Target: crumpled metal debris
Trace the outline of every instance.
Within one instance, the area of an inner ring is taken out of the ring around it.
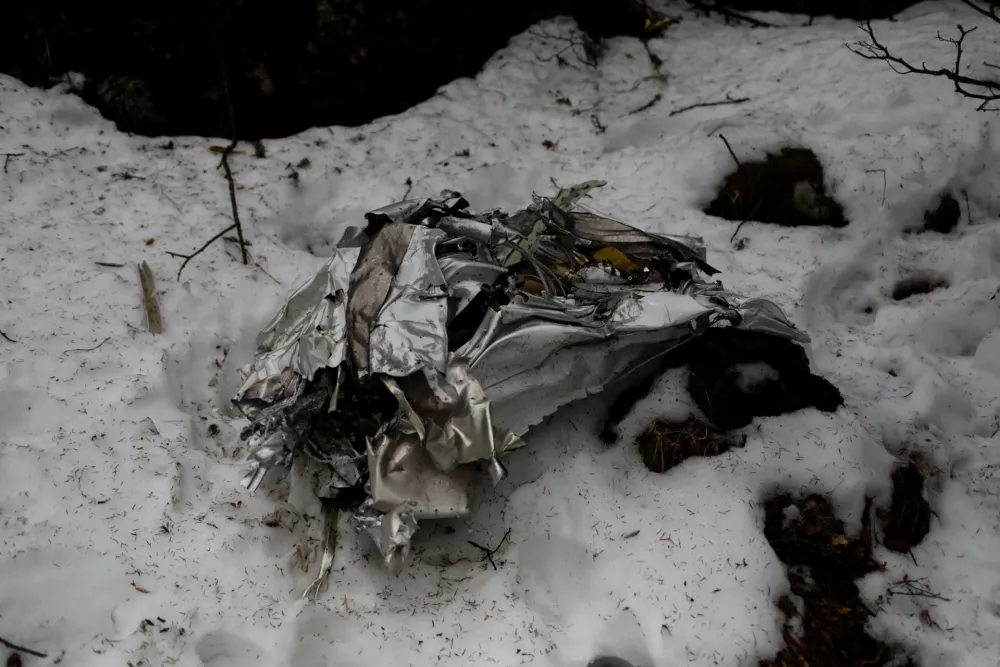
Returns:
[[[252,422],[241,436],[250,443],[250,470],[242,484],[253,492],[271,468],[301,467],[321,499],[366,498],[352,509],[354,526],[370,535],[389,569],[399,573],[420,520],[468,515],[476,465],[484,464],[495,484],[504,477],[503,456],[524,445],[523,433],[564,404],[598,391],[712,326],[731,326],[805,342],[809,340],[771,300],[746,298],[704,278],[719,272],[709,265],[700,239],[649,233],[583,208],[579,201],[603,181],[592,181],[559,191],[553,198],[535,196],[531,205],[510,215],[497,210],[474,214],[460,194],[446,190],[439,198],[398,202],[366,214],[367,227],[348,229],[333,256],[313,279],[298,289],[258,336],[256,357],[233,401]],[[332,565],[332,554],[325,554],[322,578]]]

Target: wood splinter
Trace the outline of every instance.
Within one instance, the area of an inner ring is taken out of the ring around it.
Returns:
[[[155,334],[160,334],[163,332],[161,315],[155,292],[155,283],[153,274],[147,262],[144,261],[138,265],[138,270],[141,286],[143,304],[146,315],[147,323],[147,327],[150,333]]]

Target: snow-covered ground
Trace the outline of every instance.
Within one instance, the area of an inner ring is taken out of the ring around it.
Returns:
[[[887,502],[891,467],[910,452],[922,452],[933,468],[926,491],[935,513],[930,533],[911,558],[878,549],[887,569],[863,581],[864,597],[875,601],[895,579],[925,577],[942,599],[893,596],[872,622],[872,634],[903,646],[924,666],[1000,665],[1000,297],[1000,198],[995,114],[978,112],[943,80],[905,76],[851,54],[843,44],[863,36],[853,22],[773,16],[789,28],[751,29],[691,16],[649,44],[667,77],[659,81],[639,40],[614,39],[596,70],[584,66],[566,49],[570,23],[549,21],[512,40],[474,80],[455,81],[419,107],[361,128],[323,128],[266,143],[267,156],[233,155],[239,202],[257,266],[234,262],[233,243],[216,243],[176,277],[179,262],[165,251],[190,252],[230,223],[228,198],[214,141],[197,138],[151,139],[125,135],[62,88],[41,92],[0,76],[0,153],[8,153],[0,179],[0,329],[15,342],[0,341],[0,638],[48,653],[25,664],[261,666],[488,664],[581,666],[598,653],[612,653],[642,665],[752,665],[783,647],[775,600],[789,588],[783,567],[763,536],[762,496],[774,489],[831,494],[842,517],[857,531],[865,493]],[[384,571],[367,539],[342,529],[330,587],[315,605],[299,599],[320,565],[320,508],[295,484],[247,495],[237,483],[245,469],[236,427],[220,414],[238,383],[237,368],[251,359],[254,336],[292,288],[314,273],[348,224],[359,224],[365,211],[402,198],[458,189],[478,208],[521,208],[533,192],[592,178],[608,180],[591,203],[599,210],[648,229],[703,236],[725,285],[777,300],[813,336],[812,365],[843,391],[847,405],[832,415],[811,411],[754,421],[745,447],[711,459],[693,459],[661,476],[646,471],[630,441],[652,418],[690,414],[682,370],[668,373],[625,421],[619,446],[599,443],[600,396],[572,406],[537,428],[508,463],[510,477],[494,490],[486,481],[470,520],[422,525],[410,564],[398,579]],[[719,132],[747,159],[790,143],[814,149],[852,224],[842,229],[743,225],[743,247],[729,242],[735,224],[700,213],[733,163]],[[980,21],[963,5],[931,2],[875,26],[882,41],[917,60],[949,64],[953,54],[933,36]],[[945,185],[967,193],[971,211],[953,234],[905,234]],[[146,332],[135,263],[145,260],[154,271],[166,331],[157,337]],[[896,303],[889,296],[895,281],[920,270],[944,275],[949,287]],[[467,540],[494,546],[510,528],[495,572]],[[670,111],[727,97],[750,97],[746,104]],[[985,25],[974,47],[993,48]]]

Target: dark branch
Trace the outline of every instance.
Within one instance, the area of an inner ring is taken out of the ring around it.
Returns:
[[[662,98],[662,94],[657,93],[650,101],[628,112],[626,115],[634,115],[640,113],[649,109],[656,105]]]
[[[235,185],[228,159],[229,156],[237,144],[235,137],[230,144],[222,154],[221,165],[224,169],[226,180],[228,181],[230,200],[234,222],[234,226],[237,231],[238,242],[240,247],[243,264],[248,264],[248,256],[241,223],[239,216],[236,198],[236,192]]]
[[[743,221],[741,221],[731,236],[730,243],[734,241],[737,235],[744,224],[749,221],[755,215],[763,200],[759,200],[750,213]]]
[[[201,247],[189,255],[167,251],[167,254],[174,257],[183,258],[184,260],[178,271],[177,278],[180,279],[181,273],[190,260],[200,254],[206,249],[215,241],[238,226],[234,223],[214,236]]]
[[[227,68],[224,54],[220,46],[216,44],[221,66],[225,96],[227,104],[231,137],[231,141],[223,152],[219,166],[223,169],[228,185],[232,216],[235,223],[214,236],[202,246],[191,254],[185,254],[167,251],[169,255],[184,259],[178,271],[177,277],[179,281],[183,269],[192,259],[203,252],[207,247],[233,229],[237,230],[237,241],[240,247],[242,262],[245,266],[250,263],[241,222],[239,216],[236,195],[236,188],[229,162],[229,158],[238,144],[235,122],[235,116]]]
[[[1000,99],[1000,82],[983,78],[970,77],[962,73],[962,62],[964,39],[978,28],[965,29],[962,25],[957,26],[960,35],[956,38],[948,38],[937,34],[937,40],[954,45],[955,51],[954,67],[931,69],[923,61],[917,66],[894,54],[884,45],[877,40],[870,22],[866,22],[860,25],[870,40],[847,45],[852,52],[868,60],[879,60],[887,62],[894,71],[900,74],[919,74],[928,76],[945,78],[953,83],[957,93],[965,97],[983,101],[979,108],[984,110],[989,102]],[[992,14],[993,10],[987,11],[977,7],[966,0],[962,0],[982,13],[995,18],[1000,22],[1000,18]],[[973,90],[969,87],[983,89],[980,91]]]
[[[696,108],[711,107],[723,105],[738,104],[744,103],[750,101],[750,98],[731,98],[727,97],[727,99],[719,101],[698,103],[683,107],[670,112],[668,116],[674,116]]]
[[[991,4],[990,9],[988,10],[968,0],[962,0],[962,2],[977,12],[992,19],[1000,24],[1000,15],[997,14],[996,6]]]
[[[0,331],[0,337],[1,337],[12,344],[18,342],[7,335],[1,330]]]
[[[23,153],[1,153],[5,157],[4,161],[4,165],[3,169],[5,174],[8,173],[8,165],[10,158],[15,157],[23,156]]]
[[[741,167],[741,164],[735,153],[730,145],[728,141],[724,136],[720,134],[720,137],[724,143],[730,154],[737,166],[737,167]]]
[[[222,155],[221,165],[224,169],[229,188],[232,213],[239,241],[243,265],[249,264],[241,222],[239,218],[234,181],[228,159],[231,154],[236,147],[238,142],[236,129],[234,107],[231,94],[227,64],[220,48],[220,57],[224,86],[224,90],[227,103],[231,136],[231,142]]]
[[[22,652],[36,657],[43,658],[48,657],[48,654],[23,647],[8,641],[0,637],[0,642],[6,647],[12,650]]]
[[[105,339],[95,346],[90,348],[77,348],[69,349],[63,352],[64,355],[73,352],[86,352],[93,351],[99,348],[109,341],[110,337],[105,338]]]
[[[472,546],[480,550],[484,553],[483,560],[488,560],[494,570],[498,569],[496,564],[493,559],[493,557],[502,546],[508,538],[511,532],[511,528],[508,528],[501,540],[495,548],[490,549],[470,540],[468,543]]]
[[[580,33],[578,37],[528,31],[531,35],[547,40],[553,40],[567,44],[567,45],[555,53],[546,57],[539,57],[539,62],[547,62],[555,60],[561,64],[567,64],[562,55],[568,52],[572,52],[580,62],[592,67],[597,65],[600,48],[586,33]]]

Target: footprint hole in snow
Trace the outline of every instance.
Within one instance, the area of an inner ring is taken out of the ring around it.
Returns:
[[[729,174],[721,185],[715,198],[704,211],[708,215],[741,222],[750,220],[790,227],[807,226],[845,227],[848,223],[842,205],[826,193],[823,167],[812,150],[801,147],[784,147],[777,153],[768,153],[763,160],[749,160],[740,155],[738,168]]]
[[[900,279],[892,287],[891,298],[895,301],[902,301],[918,295],[924,295],[949,286],[949,281],[942,275],[929,271],[921,271]]]

